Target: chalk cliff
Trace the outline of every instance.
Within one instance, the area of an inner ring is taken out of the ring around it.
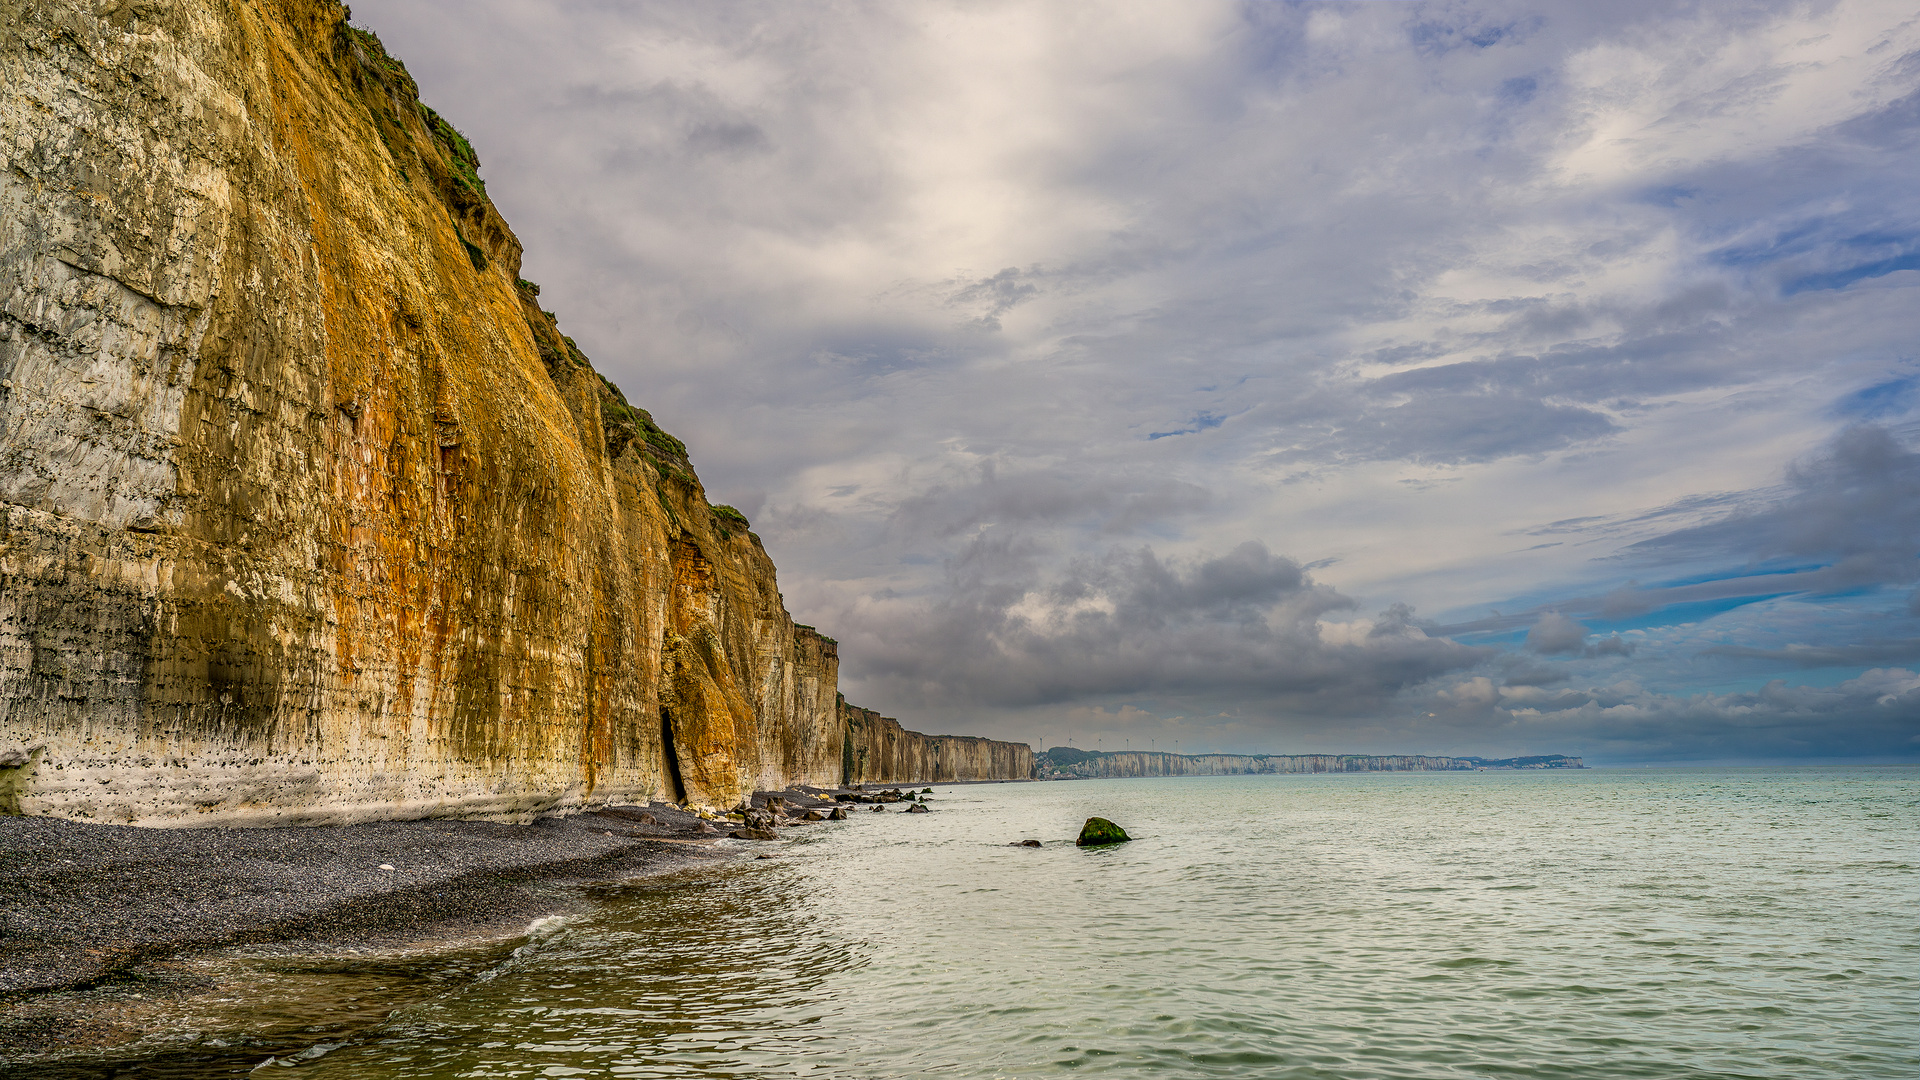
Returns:
[[[838,703],[835,643],[789,618],[762,545],[737,512],[710,505],[681,445],[596,372],[519,275],[521,244],[486,196],[473,147],[419,98],[407,71],[328,0],[0,0],[0,811],[159,824],[286,824],[434,815],[521,818],[588,805],[655,798],[731,807],[752,789],[841,782],[849,738]]]
[[[839,706],[845,732],[844,771],[849,783],[924,783],[1028,778],[1033,773],[1034,757],[1031,747],[1024,743],[1012,743],[971,736],[931,735],[905,730],[899,722],[874,711],[849,705],[841,698]]]
[[[1090,752],[1055,746],[1036,758],[1035,775],[1042,778],[1120,778],[1178,776],[1321,773],[1400,771],[1462,771],[1482,769],[1585,768],[1580,758],[1556,755],[1503,759],[1410,755],[1184,755],[1146,751]]]

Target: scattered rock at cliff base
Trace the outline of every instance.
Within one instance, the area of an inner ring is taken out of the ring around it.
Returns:
[[[777,835],[771,828],[760,828],[750,827],[733,831],[729,834],[731,838],[735,839],[759,841],[774,841],[778,839]]]
[[[1041,841],[1030,839],[1011,843],[1007,846],[1014,846],[1032,848],[1039,848],[1043,846]]]
[[[1131,837],[1119,826],[1110,820],[1100,817],[1090,817],[1085,823],[1076,842],[1077,846],[1096,846],[1130,841]]]
[[[828,820],[847,820],[849,816],[846,807],[835,807],[828,815]]]
[[[921,803],[914,803],[907,809],[906,813],[931,813],[930,808]]]

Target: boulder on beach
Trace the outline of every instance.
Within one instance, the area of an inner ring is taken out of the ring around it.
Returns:
[[[810,810],[804,816],[803,820],[809,822],[817,822],[827,820],[826,816],[816,810]]]
[[[910,806],[906,812],[911,813],[930,813],[930,808],[921,803],[915,803]]]
[[[847,820],[849,815],[846,807],[835,807],[828,815],[828,820]]]
[[[771,828],[756,828],[750,827],[733,831],[729,835],[735,839],[762,841],[774,841],[778,839],[777,835]]]
[[[1077,846],[1097,846],[1130,841],[1131,837],[1119,826],[1110,820],[1100,817],[1090,817],[1086,821],[1076,842]]]

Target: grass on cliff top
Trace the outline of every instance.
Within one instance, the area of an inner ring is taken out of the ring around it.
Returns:
[[[658,454],[685,463],[688,459],[687,448],[683,442],[660,428],[648,411],[631,405],[615,384],[596,371],[604,389],[601,399],[603,422],[611,424],[630,424],[649,447]]]
[[[485,183],[478,175],[480,163],[472,145],[463,135],[434,110],[422,102],[415,102],[429,131],[447,154],[456,180],[474,195],[484,195]]]
[[[376,64],[389,74],[406,77],[410,83],[412,78],[401,62],[387,51],[378,36],[372,31],[342,23],[342,26],[351,39],[359,44],[369,60]]]
[[[360,58],[397,92],[411,98],[429,136],[438,144],[447,160],[454,183],[474,197],[485,198],[485,184],[478,174],[480,162],[471,142],[433,109],[418,99],[418,86],[401,62],[387,51],[377,35],[370,31],[342,22],[339,29],[356,48]]]

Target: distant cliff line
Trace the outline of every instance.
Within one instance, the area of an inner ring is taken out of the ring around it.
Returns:
[[[845,735],[842,772],[848,784],[873,783],[919,783],[1027,779],[1035,774],[1035,757],[1028,744],[999,741],[974,736],[928,735],[904,729],[900,722],[874,711],[847,704],[842,696],[838,705]]]
[[[1034,757],[1034,777],[1043,779],[1270,774],[1300,774],[1411,771],[1473,771],[1487,769],[1584,769],[1582,758],[1553,755],[1497,759],[1415,755],[1185,755],[1147,751],[1091,752],[1068,747],[1054,747]]]

